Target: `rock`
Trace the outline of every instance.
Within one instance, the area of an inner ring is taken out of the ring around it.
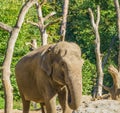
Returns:
[[[88,104],[88,106],[80,106],[78,110],[72,112],[75,113],[120,113],[120,101],[112,100],[98,100],[96,101],[90,101]]]

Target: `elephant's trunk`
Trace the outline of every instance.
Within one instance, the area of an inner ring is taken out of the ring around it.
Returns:
[[[78,109],[79,105],[80,106],[82,95],[82,76],[78,76],[74,75],[76,76],[72,75],[69,79],[67,87],[68,87],[68,104],[70,108],[74,110]]]

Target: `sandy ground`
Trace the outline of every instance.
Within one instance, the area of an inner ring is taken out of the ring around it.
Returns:
[[[91,101],[91,97],[87,96],[83,96],[82,103],[82,104],[78,110],[77,111],[73,111],[73,113],[120,113],[120,101],[110,100],[101,100]],[[58,105],[57,109],[57,113],[62,113],[61,109]],[[30,113],[41,113],[41,111],[39,110],[35,111],[30,111]],[[13,113],[22,113],[22,111],[18,110],[14,110]],[[3,110],[0,110],[0,113],[4,113]]]

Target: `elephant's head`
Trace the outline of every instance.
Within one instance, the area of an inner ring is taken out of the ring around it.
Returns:
[[[72,43],[64,42],[60,42],[55,45],[49,47],[44,53],[42,57],[43,57],[43,59],[41,65],[44,70],[48,75],[52,77],[53,81],[54,81],[60,85],[62,86],[66,85],[68,89],[68,103],[71,109],[76,109],[80,106],[80,102],[82,94],[82,69],[83,61],[81,57],[81,51],[79,47],[76,44]]]

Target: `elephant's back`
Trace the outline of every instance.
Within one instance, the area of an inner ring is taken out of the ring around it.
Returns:
[[[22,82],[26,82],[26,80],[29,81],[33,81],[35,76],[37,75],[35,73],[39,67],[40,70],[40,66],[41,56],[42,52],[46,50],[49,46],[43,46],[29,53],[20,59],[16,65],[15,69],[15,73],[17,82],[21,82],[19,83],[22,84]]]
[[[21,69],[24,68],[25,68],[26,64],[27,66],[32,65],[38,60],[40,60],[41,56],[41,54],[51,46],[52,45],[44,45],[46,46],[42,46],[38,48],[31,52],[30,52],[26,55],[21,58],[17,63],[15,67],[15,72],[16,72]]]

